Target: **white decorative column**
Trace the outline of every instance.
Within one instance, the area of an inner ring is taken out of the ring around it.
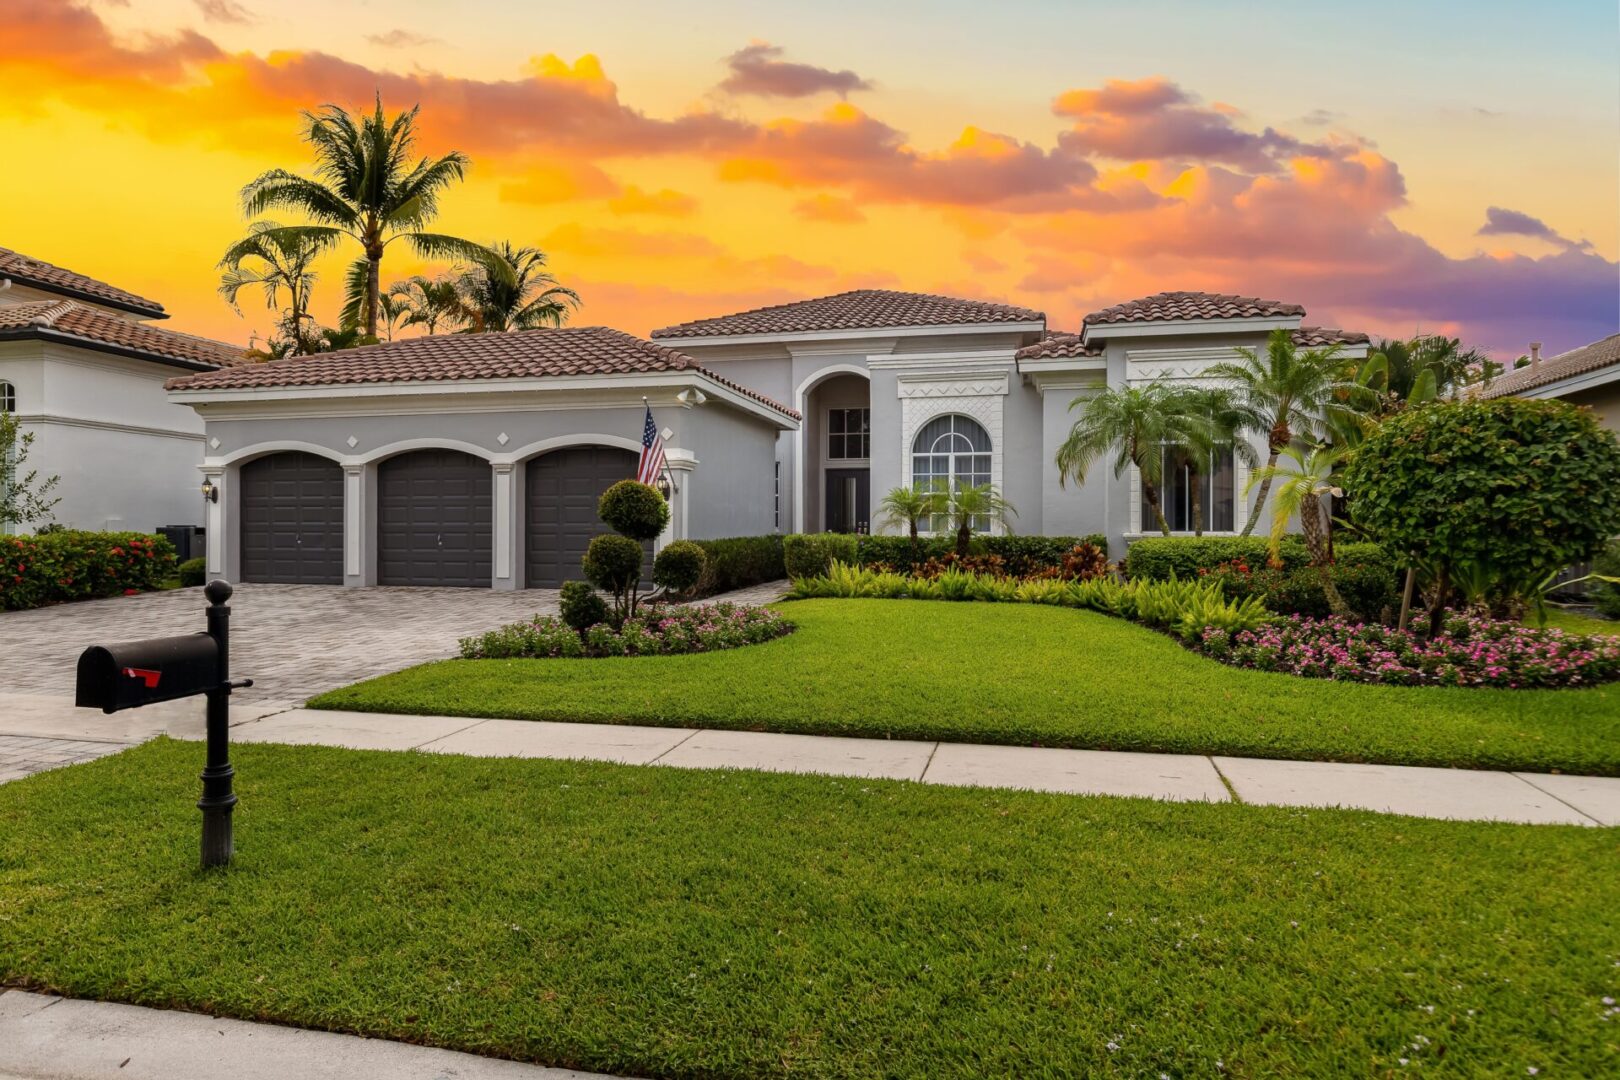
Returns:
[[[365,585],[365,541],[368,516],[366,512],[366,467],[362,464],[345,464],[343,468],[344,478],[344,530],[343,537],[344,559],[344,584],[350,586]]]
[[[228,501],[235,492],[226,482],[227,468],[223,465],[204,464],[200,469],[204,482],[212,484],[215,494],[214,499],[205,502],[206,558],[206,572],[210,579],[227,578],[226,553],[229,549],[226,542],[226,526]]]
[[[674,488],[671,497],[671,521],[655,546],[660,549],[670,541],[691,538],[690,518],[689,513],[691,487],[699,460],[689,451],[682,449],[666,449],[666,463]]]
[[[519,587],[516,565],[519,544],[518,529],[518,503],[515,463],[493,463],[493,569],[492,588],[496,590],[513,590]]]

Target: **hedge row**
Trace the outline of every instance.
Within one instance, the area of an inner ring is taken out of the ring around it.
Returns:
[[[907,536],[863,535],[839,533],[792,534],[783,539],[785,567],[789,578],[815,577],[827,574],[833,561],[862,567],[881,564],[905,571],[932,558],[941,558],[954,549],[954,537],[921,537],[915,545]],[[1090,544],[1107,551],[1107,538],[1099,533],[1085,536],[985,535],[975,536],[970,547],[973,554],[996,555],[1005,560],[1008,572],[1018,576],[1063,564],[1061,558],[1079,544]]]
[[[1229,601],[1251,596],[1264,596],[1267,607],[1276,613],[1325,617],[1329,612],[1323,581],[1323,569],[1309,566],[1309,552],[1300,538],[1287,537],[1279,548],[1280,569],[1269,568],[1269,540],[1256,537],[1156,537],[1137,540],[1130,545],[1124,565],[1127,578],[1148,580],[1189,579],[1210,573],[1219,578]],[[1398,599],[1401,572],[1392,555],[1376,543],[1356,542],[1335,544],[1335,562],[1327,571],[1354,613],[1365,621],[1378,621]]]
[[[98,598],[156,588],[174,572],[176,553],[171,543],[161,536],[132,532],[92,532],[65,530],[37,536],[0,537],[0,610],[19,610],[59,602]]]
[[[1200,570],[1211,570],[1223,563],[1241,561],[1257,569],[1269,562],[1269,539],[1261,537],[1150,537],[1137,540],[1129,545],[1123,567],[1127,577],[1163,580],[1173,575],[1183,579],[1197,575]],[[1339,560],[1365,562],[1372,559],[1386,560],[1394,573],[1394,562],[1381,547],[1370,542],[1336,543],[1335,554]],[[1283,540],[1278,554],[1285,570],[1292,570],[1309,564],[1309,553],[1301,538],[1290,536]]]
[[[782,535],[766,535],[703,540],[694,541],[705,551],[708,560],[694,592],[696,596],[709,596],[786,578]]]

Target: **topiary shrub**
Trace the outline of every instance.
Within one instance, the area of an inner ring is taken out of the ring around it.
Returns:
[[[614,597],[615,620],[620,622],[633,612],[631,603],[641,576],[644,554],[641,544],[626,536],[615,534],[602,534],[593,538],[581,563],[587,581]]]
[[[607,605],[597,591],[588,581],[570,581],[563,584],[560,593],[560,616],[563,622],[577,631],[582,631],[607,619]]]
[[[821,533],[817,534],[792,534],[785,537],[783,543],[785,570],[790,578],[823,576],[827,573],[833,561],[854,565],[857,560],[857,538],[854,534]]]
[[[178,567],[178,576],[181,587],[201,586],[205,583],[206,573],[206,557],[196,557],[180,563]]]
[[[693,589],[701,578],[706,560],[705,550],[694,541],[679,540],[666,545],[655,557],[653,568],[653,581],[655,585],[674,593],[682,593]]]
[[[1354,518],[1409,564],[1423,568],[1432,576],[1431,633],[1439,633],[1448,593],[1461,584],[1468,599],[1501,608],[1541,600],[1541,591],[1559,570],[1597,555],[1620,529],[1620,441],[1598,425],[1591,412],[1557,400],[1501,399],[1450,402],[1412,409],[1387,419],[1353,451],[1340,475]]]
[[[603,493],[598,504],[598,516],[618,533],[633,540],[642,542],[654,540],[663,532],[670,519],[669,507],[662,495],[651,486],[632,480],[624,480],[614,484]]]
[[[694,591],[699,596],[707,596],[779,580],[787,576],[783,554],[783,539],[781,535],[772,534],[762,536],[725,538],[693,541],[704,550],[706,557],[704,570]]]

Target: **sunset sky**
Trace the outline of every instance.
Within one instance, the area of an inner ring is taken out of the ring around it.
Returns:
[[[390,110],[421,103],[427,153],[457,148],[474,158],[470,180],[449,194],[438,227],[476,240],[538,245],[586,303],[574,321],[643,333],[667,323],[868,285],[1005,300],[1045,310],[1053,328],[1074,329],[1087,311],[1160,289],[1251,293],[1306,304],[1310,321],[1392,335],[1441,330],[1510,357],[1538,339],[1555,353],[1620,329],[1620,26],[1614,0],[1539,3],[1057,2],[552,2],[529,5],[487,0],[5,0],[0,5],[0,243],[163,301],[172,327],[243,343],[272,319],[255,297],[237,314],[216,296],[218,255],[245,230],[236,193],[264,168],[307,168],[298,111],[328,102],[364,107],[378,90]],[[324,267],[316,314],[333,321],[348,250]],[[434,270],[391,248],[382,280]]]

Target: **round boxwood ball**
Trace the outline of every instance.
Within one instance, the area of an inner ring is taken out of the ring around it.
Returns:
[[[611,534],[602,534],[593,538],[581,563],[587,579],[598,588],[617,594],[634,587],[640,577],[644,553],[640,544],[626,536]]]
[[[583,630],[606,620],[607,614],[605,602],[593,586],[583,581],[568,581],[562,585],[560,595],[560,616],[565,623],[576,630]]]
[[[666,501],[654,487],[631,480],[625,480],[614,484],[601,496],[598,509],[600,518],[617,532],[636,541],[650,541],[660,535],[669,521],[670,511]]]
[[[685,592],[695,586],[701,576],[707,560],[705,550],[697,543],[687,540],[679,540],[671,543],[662,549],[654,559],[653,580],[655,584],[673,592]]]

